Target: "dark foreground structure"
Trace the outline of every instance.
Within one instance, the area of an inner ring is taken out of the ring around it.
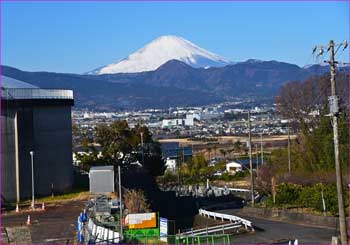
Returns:
[[[54,190],[54,193],[62,193],[70,190],[73,183],[72,150],[72,134],[71,107],[74,103],[73,94],[72,90],[46,89],[41,89],[26,83],[6,77],[2,76],[1,95],[1,189],[2,200],[9,201],[18,201],[30,198],[32,194],[32,165],[30,152],[34,151],[34,176],[35,196],[41,196],[50,195]]]

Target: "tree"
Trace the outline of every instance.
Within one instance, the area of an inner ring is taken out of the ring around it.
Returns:
[[[242,143],[241,144],[240,140],[238,140],[234,142],[234,149],[238,151],[241,151]]]
[[[101,145],[103,158],[107,164],[118,165],[125,168],[132,162],[136,160],[133,150],[135,150],[139,141],[138,137],[135,133],[130,130],[126,121],[116,121],[110,125],[104,124],[101,125],[96,128],[97,134],[97,142]]]
[[[205,155],[200,154],[195,156],[191,159],[187,161],[186,165],[183,169],[182,172],[188,174],[189,178],[190,178],[191,182],[195,182],[201,180],[201,179],[205,179],[208,174],[208,164],[204,156]]]
[[[217,152],[218,146],[216,145],[214,145],[214,152],[216,158],[217,156]]]
[[[228,152],[230,157],[232,157],[232,153],[235,152],[235,148],[232,148],[228,149],[227,153]]]
[[[123,196],[125,207],[128,209],[129,213],[141,213],[148,212],[152,209],[150,209],[150,205],[147,200],[143,191],[141,190],[128,190]]]
[[[212,149],[209,145],[206,149],[209,155],[209,161],[211,158],[211,153]]]
[[[163,174],[166,168],[165,162],[162,156],[161,148],[159,142],[155,142],[153,141],[146,144],[145,145],[143,151],[144,149],[144,162],[142,163],[142,153],[138,155],[138,159],[143,165],[149,172],[152,176],[159,176]]]
[[[161,148],[159,142],[154,141],[147,127],[137,125],[134,129],[130,129],[126,121],[116,121],[109,125],[105,124],[99,125],[96,129],[96,140],[101,146],[102,156],[98,159],[96,152],[93,151],[90,157],[84,161],[84,165],[94,165],[94,161],[100,163],[102,162],[106,165],[112,165],[116,167],[120,166],[124,169],[128,169],[132,163],[137,161],[141,163],[144,168],[153,176],[157,176],[162,175],[165,169],[165,162],[162,156]],[[142,149],[141,142],[141,131],[143,135],[144,144]],[[144,156],[144,160],[142,162],[142,152]]]
[[[220,151],[220,152],[223,156],[223,158],[225,158],[227,151],[223,149],[218,150]]]
[[[327,75],[315,76],[308,79],[303,82],[296,81],[287,83],[282,87],[279,94],[276,98],[277,110],[280,114],[286,118],[290,118],[294,119],[299,123],[302,121],[307,122],[306,126],[312,128],[318,125],[321,115],[319,116],[310,115],[310,113],[316,110],[327,111],[328,97],[330,94],[330,79],[328,73]],[[349,75],[343,72],[339,72],[336,77],[337,85],[337,93],[340,98],[340,106],[344,111],[348,111],[349,107],[348,100],[349,82],[348,84]],[[292,125],[296,127],[300,125]]]
[[[159,142],[153,140],[152,135],[148,128],[146,126],[136,125],[134,129],[132,130],[133,134],[137,136],[138,150],[136,155],[137,159],[148,171],[152,176],[159,176],[163,174],[166,168],[164,158],[163,160],[162,154],[161,147]],[[143,138],[143,142],[141,142],[141,133]]]
[[[330,183],[334,182],[334,172],[335,168],[334,161],[334,149],[332,124],[328,113],[328,104],[327,95],[329,95],[329,78],[328,75],[309,79],[303,83],[289,83],[283,87],[278,98],[278,110],[286,117],[296,119],[297,125],[299,132],[297,138],[291,144],[291,160],[292,176],[285,175],[287,171],[288,158],[287,149],[279,149],[272,152],[270,158],[266,167],[270,168],[270,175],[276,177],[276,181],[281,182],[291,182],[299,184]],[[340,105],[341,111],[339,118],[339,132],[340,160],[342,168],[347,172],[348,162],[349,136],[347,119],[348,113],[344,91],[339,90],[341,101]],[[338,76],[340,88],[347,88],[346,79],[349,77],[343,73]],[[309,112],[319,108],[319,115],[310,117]],[[262,181],[267,183],[267,177]],[[259,177],[263,178],[263,174]]]
[[[292,168],[294,172],[298,170],[300,174],[309,173],[313,173],[316,171],[334,171],[334,157],[333,132],[330,118],[326,115],[329,113],[328,98],[330,94],[330,86],[329,75],[321,75],[312,77],[303,82],[290,82],[283,86],[278,97],[276,99],[278,112],[284,117],[293,119],[298,123],[293,125],[299,129],[299,133],[297,139],[293,142],[291,146]],[[347,119],[349,106],[348,101],[349,81],[349,75],[343,72],[339,72],[337,76],[337,92],[340,98],[340,106],[341,112],[339,118],[339,133],[340,155],[341,163],[343,168],[347,167],[348,159],[348,155],[349,139]],[[276,151],[271,154],[271,160],[276,161],[272,158],[278,158],[279,153]],[[278,161],[279,166],[287,160],[280,157]],[[319,114],[313,115],[309,114],[317,109]],[[286,149],[281,152],[285,156]]]

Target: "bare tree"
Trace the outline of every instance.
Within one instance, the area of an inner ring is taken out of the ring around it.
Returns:
[[[320,117],[312,113],[318,111],[322,114],[327,113],[328,97],[330,94],[330,90],[329,75],[323,75],[321,76],[315,76],[308,79],[303,82],[296,81],[285,84],[281,89],[279,94],[276,98],[277,110],[280,114],[286,118],[290,118],[295,119],[299,122],[303,121],[307,123],[310,128],[317,124]],[[349,75],[345,73],[339,73],[337,77],[338,87],[336,92],[340,95],[341,107],[346,110],[349,108],[347,102],[349,87],[348,81],[349,79]]]
[[[136,213],[149,212],[150,210],[150,205],[147,200],[142,190],[129,190],[123,195],[125,205],[126,207],[129,211],[129,213]]]

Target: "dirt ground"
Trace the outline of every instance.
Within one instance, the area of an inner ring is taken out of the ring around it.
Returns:
[[[37,204],[37,211],[32,211],[27,208],[27,210],[23,210],[19,213],[14,212],[14,211],[2,213],[1,217],[2,229],[2,239],[1,244],[8,243],[15,244],[29,244],[33,243],[40,244],[73,244],[76,239],[76,222],[79,215],[85,207],[87,200],[77,200],[73,201],[61,202],[47,205],[45,211],[41,211],[41,206]],[[31,221],[31,225],[26,224],[28,216],[30,214]]]

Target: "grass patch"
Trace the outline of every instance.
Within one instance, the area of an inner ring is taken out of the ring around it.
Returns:
[[[68,193],[60,195],[50,196],[38,198],[35,198],[35,202],[38,203],[43,203],[41,202],[48,203],[53,203],[65,201],[69,201],[85,199],[89,197],[90,193],[90,192],[85,189],[75,189]],[[31,203],[31,199],[23,202],[20,203],[22,204],[29,204]]]

